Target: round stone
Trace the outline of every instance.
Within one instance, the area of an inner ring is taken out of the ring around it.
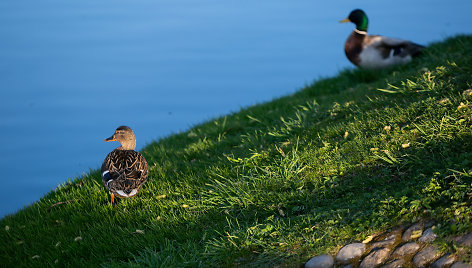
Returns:
[[[409,241],[414,239],[415,235],[422,233],[424,226],[424,224],[420,222],[421,223],[417,223],[411,226],[403,233],[402,240],[405,241]]]
[[[455,257],[450,255],[451,254],[448,254],[440,258],[431,265],[431,268],[442,268],[449,267],[455,261]]]
[[[450,265],[450,268],[472,268],[472,265],[470,264],[469,264],[462,262],[458,262],[454,263],[451,267]]]
[[[397,259],[381,267],[382,268],[400,268],[404,267],[405,260],[401,259]]]
[[[441,254],[436,247],[432,246],[428,246],[419,252],[414,256],[413,261],[412,261],[416,268],[417,267],[425,267],[427,266],[441,256]]]
[[[333,256],[328,255],[324,254],[326,255],[322,255],[316,256],[312,258],[305,264],[305,268],[332,268],[334,265],[334,261],[332,257]]]
[[[336,262],[340,264],[347,264],[356,259],[361,257],[365,250],[365,244],[361,243],[354,243],[345,246],[341,248],[336,257]]]
[[[423,234],[418,240],[418,242],[423,243],[428,243],[434,241],[437,237],[438,236],[434,233],[432,228],[429,228],[425,230]]]
[[[409,242],[411,243],[407,243],[395,249],[395,250],[392,255],[394,257],[401,257],[414,254],[415,253],[420,249],[420,245],[415,242]]]
[[[453,239],[457,242],[463,246],[472,247],[472,233],[469,233],[464,235],[457,237],[459,238]]]
[[[373,250],[364,258],[360,264],[359,268],[366,268],[377,267],[381,264],[386,261],[389,255],[390,251],[390,249],[386,248],[379,248],[374,250]]]

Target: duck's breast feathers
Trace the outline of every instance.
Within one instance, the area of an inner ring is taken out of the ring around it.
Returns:
[[[360,59],[359,57],[362,51],[364,45],[364,41],[366,37],[366,34],[359,34],[358,32],[354,31],[353,31],[346,41],[345,44],[345,53],[347,57],[353,64],[358,65],[359,65]]]

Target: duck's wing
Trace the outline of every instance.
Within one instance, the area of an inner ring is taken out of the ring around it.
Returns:
[[[108,154],[102,165],[101,172],[102,170],[102,181],[106,188],[110,191],[118,194],[119,196],[128,197],[135,195],[146,181],[148,176],[148,166],[144,157],[138,152],[131,150],[115,150]]]
[[[122,160],[120,159],[122,158],[120,153],[119,150],[115,150],[111,152],[110,152],[105,159],[102,164],[101,169],[102,181],[105,187],[110,188],[108,186],[109,182],[116,180],[120,176],[122,172],[121,165]]]
[[[414,57],[419,55],[424,46],[417,44],[407,40],[392,38],[376,35],[371,35],[369,40],[372,45],[381,53],[384,58],[395,57],[401,57],[403,58],[409,56]]]

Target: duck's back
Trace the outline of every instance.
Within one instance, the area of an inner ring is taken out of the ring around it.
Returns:
[[[148,166],[146,160],[140,153],[133,150],[122,150],[116,149],[108,154],[103,163],[101,168],[102,176],[102,180],[105,186],[112,192],[116,193],[121,197],[129,197],[135,195],[142,185],[146,182],[148,175]]]

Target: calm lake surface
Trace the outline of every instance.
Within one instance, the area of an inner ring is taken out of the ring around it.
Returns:
[[[309,1],[258,0],[254,1],[182,0],[123,1],[119,0],[55,0],[2,0],[0,4],[0,164],[1,175],[0,218],[37,200],[61,184],[99,167],[106,154],[118,145],[102,141],[121,125],[128,125],[134,129],[139,150],[152,141],[189,128],[198,123],[294,92],[320,78],[335,75],[338,71],[352,67],[344,56],[343,44],[355,25],[337,23],[355,8],[364,8],[370,20],[369,32],[412,40],[425,45],[461,33],[471,33],[470,15],[472,4],[470,0],[438,0],[381,2],[377,1]]]

